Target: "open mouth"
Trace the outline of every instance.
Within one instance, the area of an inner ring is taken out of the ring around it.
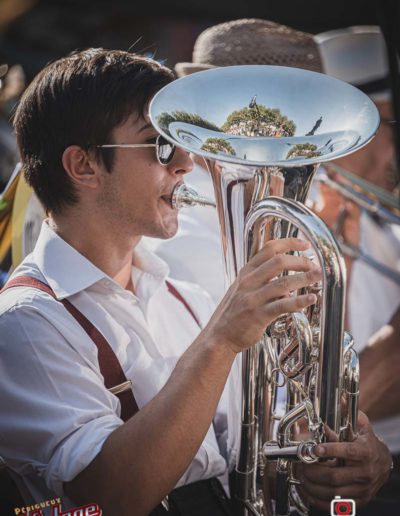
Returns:
[[[168,194],[170,195],[165,195],[161,196],[161,198],[171,209],[173,208],[172,203],[172,194]]]
[[[168,204],[168,206],[172,209],[176,209],[176,207],[174,201],[174,194],[178,191],[179,187],[184,183],[177,183],[174,187],[170,194],[166,194],[161,196],[161,198],[164,202]]]

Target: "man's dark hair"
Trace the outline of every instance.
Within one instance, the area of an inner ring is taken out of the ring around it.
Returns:
[[[69,145],[77,145],[86,150],[93,148],[97,158],[102,160],[107,170],[111,171],[113,160],[112,150],[107,149],[103,154],[94,145],[109,143],[112,130],[117,126],[125,122],[133,112],[143,116],[149,101],[155,93],[174,78],[173,73],[153,60],[124,51],[97,49],[87,49],[58,60],[45,67],[35,78],[25,92],[17,109],[14,119],[14,124],[26,180],[31,185],[47,212],[59,213],[66,206],[74,204],[77,200],[77,194],[73,184],[62,165],[62,154]]]

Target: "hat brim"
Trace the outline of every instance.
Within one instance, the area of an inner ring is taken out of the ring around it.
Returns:
[[[179,78],[180,77],[185,76],[193,73],[210,69],[215,68],[217,68],[217,66],[198,63],[194,63],[184,62],[182,63],[177,63],[174,68]]]

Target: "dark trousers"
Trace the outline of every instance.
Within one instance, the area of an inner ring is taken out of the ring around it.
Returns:
[[[161,506],[159,506],[151,512],[150,516],[233,516],[230,502],[220,482],[215,478],[205,480],[186,485],[171,492],[168,497],[169,507],[168,511]]]
[[[7,468],[0,467],[0,515],[14,515],[14,508],[18,507],[22,507],[26,505],[18,490],[18,489],[12,478],[6,469]]]

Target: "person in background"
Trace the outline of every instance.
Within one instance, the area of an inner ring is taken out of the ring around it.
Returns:
[[[336,165],[393,195],[398,195],[399,178],[396,172],[396,165],[393,132],[394,125],[385,42],[379,28],[375,26],[360,26],[320,33],[315,38],[319,48],[325,73],[354,85],[369,95],[377,107],[381,118],[381,123],[377,133],[370,143],[363,148],[336,161]],[[349,328],[355,340],[356,350],[365,346],[369,338],[392,318],[400,304],[400,284],[381,274],[361,260],[356,260],[352,263],[348,306]],[[324,204],[321,208],[330,225],[334,226],[340,212],[342,218],[341,225],[348,224],[347,217],[356,222],[351,226],[345,227],[345,240],[354,246],[358,246],[374,258],[400,274],[400,225],[389,224],[365,210],[357,210],[347,215],[346,208],[352,207],[340,194],[326,188],[323,196]],[[329,171],[329,162],[325,166]]]
[[[400,509],[400,376],[398,367],[400,360],[400,283],[385,276],[361,260],[347,257],[350,280],[348,292],[348,317],[349,329],[355,340],[355,349],[359,352],[360,364],[360,407],[372,419],[374,430],[388,445],[393,457],[394,469],[390,481],[382,490],[370,510],[388,514],[398,514]],[[356,26],[317,34],[315,38],[320,52],[325,73],[354,85],[369,95],[375,103],[381,118],[381,123],[375,138],[364,148],[337,161],[336,165],[368,182],[372,188],[377,187],[387,192],[399,210],[399,179],[396,163],[394,136],[394,118],[389,81],[389,72],[385,42],[378,26]],[[333,227],[337,227],[337,222],[340,218],[341,237],[346,244],[357,247],[395,272],[400,279],[400,225],[389,223],[365,210],[361,209],[328,187],[324,187],[318,200],[317,212]]]
[[[2,65],[3,69],[2,77],[0,74],[0,79],[3,83],[0,89],[0,194],[5,186],[14,168],[18,161],[17,143],[10,123],[11,111],[25,87],[25,77],[21,66],[15,65],[8,69],[6,65]]]
[[[14,173],[19,167],[19,157],[16,140],[11,123],[11,114],[25,86],[25,76],[22,68],[19,64],[10,67],[4,63],[0,68],[0,288],[6,282],[12,265],[12,243],[14,235],[19,233],[17,228],[20,217],[15,216],[14,211],[18,188],[19,179]]]

